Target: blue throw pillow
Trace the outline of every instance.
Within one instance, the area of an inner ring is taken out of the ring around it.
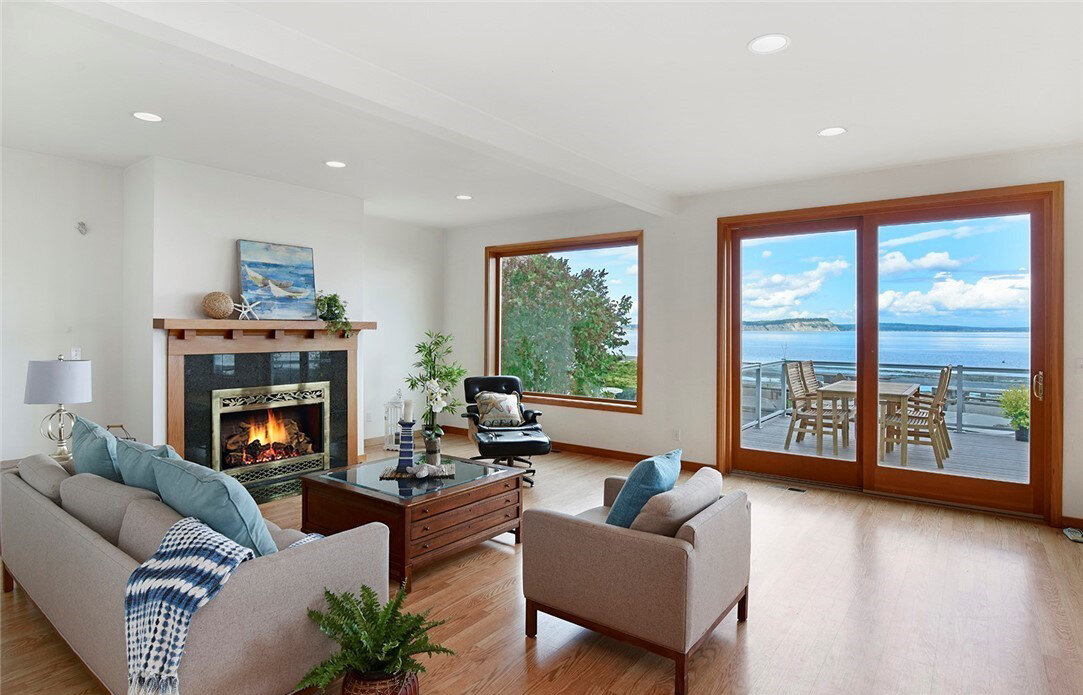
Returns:
[[[233,477],[198,464],[178,459],[153,457],[152,462],[158,493],[163,502],[184,516],[195,517],[216,531],[242,545],[254,550],[257,556],[268,555],[276,552],[277,548],[256,503],[247,490]]]
[[[119,483],[121,477],[116,461],[116,437],[102,427],[77,415],[76,421],[71,431],[73,464],[76,473],[91,473]]]
[[[652,496],[671,490],[679,475],[682,450],[678,449],[659,456],[651,457],[640,462],[634,467],[613,504],[606,520],[607,524],[629,528],[643,507]]]
[[[170,445],[162,445],[157,447],[140,442],[117,439],[116,444],[116,455],[117,465],[123,484],[130,486],[137,487],[158,493],[153,467],[153,457],[159,457],[178,460],[182,459]]]

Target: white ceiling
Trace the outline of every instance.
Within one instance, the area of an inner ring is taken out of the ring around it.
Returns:
[[[444,226],[620,202],[661,214],[675,209],[675,195],[1083,140],[1083,3],[242,3],[70,3],[57,7],[4,7],[4,144],[122,165],[154,153],[362,197],[373,213]],[[751,38],[770,31],[790,34],[793,44],[783,53],[757,57],[744,48]],[[152,127],[125,116],[136,109],[162,112],[167,122]],[[829,125],[847,126],[846,136],[820,139],[815,132]],[[332,158],[351,162],[346,170],[329,171],[321,161]],[[476,196],[467,204],[452,199],[460,191]]]
[[[445,227],[516,216],[606,205],[607,199],[435,137],[348,108],[194,54],[46,5],[3,4],[3,145],[124,167],[151,155],[164,156],[362,198],[370,214]],[[166,116],[162,124],[143,123],[128,115],[135,111],[149,111]],[[329,169],[322,162],[333,159],[348,162],[346,169]],[[460,192],[475,196],[467,203],[454,198]]]

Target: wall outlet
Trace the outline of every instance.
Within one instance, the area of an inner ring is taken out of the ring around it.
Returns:
[[[81,360],[81,348],[77,347],[72,347],[70,350],[70,360]]]
[[[681,442],[681,428],[674,428],[672,432],[672,436],[674,441]]]
[[[368,423],[373,423],[374,420],[373,415],[371,412],[367,412],[365,416],[365,422]]]
[[[1077,358],[1076,361],[1076,370],[1079,371],[1083,371],[1083,358]]]

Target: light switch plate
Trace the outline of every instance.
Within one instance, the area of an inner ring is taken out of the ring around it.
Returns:
[[[71,360],[81,360],[81,348],[77,347],[72,347],[70,350],[70,356]]]

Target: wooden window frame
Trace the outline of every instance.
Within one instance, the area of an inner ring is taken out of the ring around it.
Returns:
[[[500,260],[507,257],[608,248],[635,245],[637,250],[637,290],[638,294],[637,323],[637,391],[635,401],[622,401],[593,397],[532,392],[524,392],[523,400],[530,403],[616,412],[641,414],[643,401],[643,283],[644,273],[643,230],[621,232],[511,244],[489,246],[485,248],[484,325],[484,370],[486,375],[499,374],[501,362],[500,358],[501,314],[500,308],[501,296]]]
[[[923,213],[934,219],[962,208],[979,207],[990,212],[1012,204],[1032,204],[1031,214],[1040,216],[1036,232],[1042,239],[1042,257],[1031,258],[1033,266],[1041,266],[1046,281],[1040,289],[1046,314],[1041,317],[1047,328],[1040,362],[1045,370],[1045,404],[1048,420],[1048,443],[1038,463],[1043,467],[1035,480],[1035,505],[1029,509],[1012,509],[1008,500],[998,500],[998,511],[1039,516],[1055,526],[1062,524],[1063,484],[1063,362],[1064,280],[1063,243],[1064,211],[1063,182],[1050,182],[922,196],[725,217],[717,220],[717,317],[716,452],[719,469],[724,473],[732,472],[739,443],[739,425],[729,416],[740,396],[739,375],[730,363],[740,337],[739,279],[732,272],[739,237],[761,227],[787,225],[803,226],[839,218],[860,218],[859,236],[867,220],[871,225],[901,213]],[[859,444],[865,464],[856,485],[840,481],[838,485],[967,506],[980,505],[959,494],[941,495],[934,486],[921,484],[926,476],[908,470],[918,484],[887,491],[876,479],[893,477],[898,472],[876,468],[876,423],[865,417],[860,422]],[[867,352],[873,355],[857,378],[862,385],[858,399],[875,400],[878,363],[875,358],[878,335],[873,336],[873,345],[862,344],[863,332],[859,331],[858,356]],[[878,281],[875,244],[864,244],[865,255],[859,258],[858,293],[875,289]],[[865,301],[860,321],[870,325],[878,322],[878,303]],[[973,478],[969,484],[976,492],[989,482]],[[1032,366],[1036,354],[1032,347]]]

